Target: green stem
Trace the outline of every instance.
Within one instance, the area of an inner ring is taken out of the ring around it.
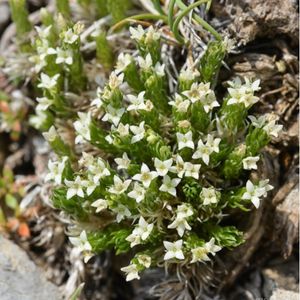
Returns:
[[[194,14],[193,13],[193,18],[205,29],[209,32],[218,40],[222,40],[222,38],[220,34],[210,25],[200,17],[198,15]],[[188,7],[180,0],[176,0],[176,2],[179,8],[180,8],[183,10],[187,9]],[[193,4],[192,5],[196,4],[197,3],[201,1],[199,1]],[[208,1],[204,1],[202,3],[206,2]],[[208,0],[209,2],[210,5],[210,0]]]
[[[174,8],[176,0],[170,0],[169,6],[168,9],[168,23],[170,28],[172,29],[174,21],[173,20],[173,16]]]
[[[114,25],[111,29],[112,32],[118,29],[123,26],[132,21],[141,20],[163,20],[166,24],[168,20],[166,16],[162,15],[158,15],[147,13],[144,14],[141,14],[132,16],[122,20]]]
[[[165,13],[162,8],[160,2],[160,0],[152,0],[152,2],[155,8],[160,14],[165,15]]]

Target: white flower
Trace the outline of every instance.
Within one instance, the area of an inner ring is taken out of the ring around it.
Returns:
[[[136,40],[139,41],[142,39],[145,33],[145,32],[142,26],[140,25],[137,26],[139,27],[130,27],[129,30],[131,34],[131,38]]]
[[[69,44],[73,44],[74,43],[78,40],[79,36],[73,32],[73,31],[71,28],[69,29],[65,32],[63,34],[64,42]]]
[[[195,153],[194,153],[192,157],[193,159],[197,159],[201,158],[206,165],[210,164],[209,163],[209,160],[211,152],[211,151],[210,147],[209,147],[203,143],[201,139],[199,139],[197,149]]]
[[[181,70],[179,76],[180,80],[185,81],[193,81],[196,77],[200,75],[199,71],[195,69],[190,66],[188,66],[185,70]]]
[[[128,188],[131,182],[131,180],[130,179],[123,181],[116,175],[115,174],[113,178],[114,182],[114,185],[109,188],[109,192],[115,194],[121,194],[125,192]]]
[[[148,53],[145,58],[144,60],[144,58],[139,56],[137,59],[138,61],[139,67],[143,70],[148,71],[152,69],[153,63],[152,58],[150,54],[151,53]]]
[[[116,70],[114,70],[118,73],[122,72],[131,64],[132,60],[132,56],[130,54],[126,53],[120,53],[118,57],[116,65]]]
[[[173,161],[173,159],[171,158],[167,160],[163,161],[159,160],[158,158],[154,158],[154,165],[156,169],[158,175],[161,176],[165,176],[169,171],[172,165]]]
[[[176,164],[176,165],[171,167],[170,170],[171,172],[176,173],[179,178],[182,178],[185,172],[185,163],[182,158],[178,153],[175,160]]]
[[[92,248],[92,247],[88,240],[87,236],[86,231],[82,231],[79,237],[69,237],[70,242],[76,247],[84,254],[84,262],[86,263],[92,256],[91,252]]]
[[[105,138],[105,139],[109,144],[113,144],[114,143],[114,139],[112,135],[107,135]]]
[[[64,63],[69,65],[73,64],[73,55],[71,50],[64,50],[60,48],[57,48],[56,51],[57,57],[55,63],[58,64],[62,64]]]
[[[176,188],[179,183],[180,183],[181,179],[177,178],[172,179],[167,175],[163,178],[163,182],[159,189],[160,191],[169,193],[175,197],[176,197]]]
[[[119,86],[123,83],[124,77],[124,73],[122,73],[118,75],[117,74],[114,70],[110,75],[108,84],[111,90],[115,90],[113,89],[119,88]]]
[[[90,129],[91,119],[91,114],[90,112],[86,113],[82,112],[78,112],[79,120],[75,121],[73,125],[78,134],[75,139],[75,143],[81,143],[85,140],[83,139],[90,141],[91,139]]]
[[[147,255],[143,254],[141,254],[137,256],[138,263],[146,268],[149,268],[151,265],[151,257]]]
[[[259,156],[252,157],[250,156],[245,158],[244,158],[242,162],[243,162],[243,168],[246,170],[257,169],[257,163],[259,160],[260,159]]]
[[[104,199],[99,199],[95,201],[91,204],[91,206],[96,208],[96,213],[97,213],[103,210],[107,209],[108,205],[107,201]]]
[[[125,109],[123,108],[115,108],[109,104],[106,108],[106,114],[103,116],[102,120],[104,121],[108,121],[112,123],[116,126],[117,126],[125,111]]]
[[[44,73],[41,73],[41,81],[38,85],[39,88],[44,88],[49,90],[53,88],[57,85],[57,81],[60,75],[61,74],[57,74],[52,77],[51,77]]]
[[[129,165],[130,165],[130,161],[131,162],[129,158],[128,157],[127,153],[124,152],[122,158],[116,158],[114,161],[116,162],[118,166],[117,168],[118,170],[123,169],[127,170]]]
[[[99,110],[102,107],[103,103],[102,99],[101,98],[101,92],[102,92],[101,88],[98,87],[96,93],[96,98],[92,100],[91,104],[92,106],[96,106]]]
[[[194,263],[200,261],[210,261],[210,259],[208,256],[208,254],[213,254],[211,255],[215,256],[216,252],[220,251],[223,248],[219,247],[221,246],[215,245],[215,240],[214,238],[210,238],[212,239],[208,242],[204,244],[204,246],[192,249],[192,259],[191,263]]]
[[[260,90],[261,89],[260,86],[260,81],[259,79],[254,81],[253,83],[249,78],[245,77],[244,80],[245,80],[245,84],[244,85],[247,89],[248,93],[253,93]]]
[[[193,132],[189,131],[185,134],[179,133],[177,131],[176,135],[178,144],[178,150],[180,150],[184,148],[189,148],[194,149],[194,143],[192,139],[192,133]]]
[[[136,246],[137,245],[141,244],[141,236],[137,234],[132,232],[129,236],[126,237],[126,241],[130,242],[130,247],[132,248]]]
[[[219,200],[219,193],[213,187],[205,188],[203,186],[201,193],[200,192],[200,197],[202,200],[203,201],[203,205],[209,205],[217,203]]]
[[[154,70],[156,74],[160,77],[163,77],[165,74],[165,70],[164,72],[165,66],[164,64],[160,64],[158,61],[155,65]]]
[[[86,181],[83,180],[79,177],[81,176],[77,176],[74,181],[70,181],[66,179],[65,178],[65,183],[68,188],[66,198],[69,199],[76,195],[82,198],[84,197],[83,187],[87,186],[86,185]]]
[[[48,131],[49,132],[44,132],[43,135],[45,139],[49,142],[53,142],[58,136],[59,138],[59,136],[54,126],[52,125]]]
[[[68,160],[68,157],[64,156],[61,161],[52,162],[54,161],[49,160],[48,164],[48,168],[50,172],[46,175],[45,180],[45,181],[49,181],[52,180],[58,185],[62,183],[62,174],[64,170],[66,161]]]
[[[249,115],[248,117],[251,121],[252,125],[257,128],[261,128],[266,124],[267,120],[266,115],[259,116],[257,119],[255,116]]]
[[[120,223],[125,217],[129,217],[131,216],[131,212],[130,211],[125,205],[121,204],[120,203],[117,207],[113,208],[112,207],[112,211],[116,213],[117,214],[116,219],[117,223]]]
[[[168,102],[168,104],[174,107],[180,112],[187,112],[188,109],[191,103],[189,99],[184,100],[183,97],[178,94],[175,94],[175,100],[173,101]]]
[[[86,192],[87,196],[90,196],[94,191],[97,187],[98,185],[93,179],[93,177],[90,173],[88,179],[85,183]]]
[[[154,226],[155,225],[151,223],[147,223],[143,217],[141,216],[138,224],[133,231],[133,234],[138,235],[142,238],[140,239],[144,241],[148,238],[152,231]]]
[[[129,135],[129,124],[125,124],[125,126],[121,121],[116,129],[117,132],[119,133],[120,137],[125,137]]]
[[[45,122],[47,121],[48,117],[48,115],[43,111],[37,110],[35,115],[30,118],[30,124],[36,128],[40,128],[44,123]]]
[[[150,185],[153,179],[154,179],[158,176],[157,172],[154,171],[150,171],[149,167],[144,163],[143,162],[141,169],[141,173],[133,176],[133,180],[135,180],[139,181],[143,183],[144,187],[148,188]]]
[[[38,105],[36,106],[36,110],[40,110],[45,111],[49,108],[49,106],[53,105],[53,100],[46,97],[40,97],[42,98],[37,97],[36,100],[38,101]]]
[[[51,24],[50,26],[46,27],[47,28],[36,26],[35,27],[35,28],[41,40],[47,40],[47,39],[49,36],[52,26]]]
[[[185,174],[186,177],[192,177],[196,179],[199,179],[199,173],[201,166],[200,164],[193,164],[189,162],[186,162],[184,166]]]
[[[259,99],[259,98],[253,95],[255,91],[257,91],[260,89],[259,86],[260,81],[258,80],[252,83],[249,79],[245,78],[245,83],[243,86],[240,79],[236,77],[233,82],[228,82],[230,86],[230,88],[228,88],[228,92],[230,96],[229,101],[228,99],[227,105],[229,105],[239,103],[243,103],[245,106],[247,108],[256,103]]]
[[[185,203],[183,204],[182,204],[178,206],[177,207],[177,218],[187,218],[193,215],[193,210],[191,206]]]
[[[132,191],[128,193],[128,197],[132,198],[138,203],[145,199],[146,190],[136,182],[135,181],[134,186]]]
[[[215,95],[214,94],[213,92],[210,88],[210,83],[193,83],[190,89],[181,93],[186,96],[192,103],[194,103],[198,101],[204,101],[207,96],[211,94]]]
[[[145,91],[143,91],[139,93],[138,96],[132,95],[128,95],[127,97],[130,103],[130,104],[127,108],[128,111],[135,110],[146,110],[145,99],[144,100]]]
[[[283,125],[280,125],[276,124],[276,119],[271,119],[263,128],[264,131],[270,136],[278,137],[278,134],[282,131]]]
[[[178,233],[179,236],[182,237],[186,229],[187,230],[191,230],[191,228],[189,224],[188,223],[185,218],[180,217],[176,217],[176,219],[169,225],[168,226],[169,229],[176,229]]]
[[[47,64],[47,63],[44,57],[41,57],[41,55],[33,55],[29,57],[28,60],[33,63],[32,70],[36,73],[40,73],[40,72]]]
[[[99,183],[99,180],[104,177],[110,176],[110,174],[111,174],[109,170],[106,166],[104,161],[100,158],[99,157],[96,161],[96,162],[89,163],[87,166],[88,167],[88,171],[92,173],[94,175],[93,180],[95,183]]]
[[[214,107],[218,107],[221,105],[216,101],[216,97],[213,91],[211,91],[205,98],[201,100],[204,109],[206,113],[207,113],[212,110],[213,110]]]
[[[260,197],[262,197],[265,193],[265,189],[258,186],[253,185],[253,184],[249,179],[246,184],[246,192],[243,194],[242,199],[249,200],[251,201],[256,208],[258,208],[260,204]]]
[[[259,181],[259,185],[258,186],[264,190],[263,197],[266,197],[267,196],[267,192],[273,189],[274,187],[271,185],[267,183],[269,183],[269,179],[267,179]]]
[[[219,151],[219,145],[221,141],[221,139],[220,138],[216,138],[214,139],[212,135],[208,134],[207,137],[206,144],[209,148],[210,146],[211,151],[214,152],[218,153]]]
[[[171,243],[173,242],[164,241],[163,243],[166,250],[167,250],[165,256],[164,255],[164,260],[169,260],[173,258],[176,258],[180,260],[184,259],[184,255],[182,249],[183,240],[179,240],[178,241]]]
[[[90,154],[85,152],[82,152],[82,156],[79,160],[79,165],[82,167],[86,166],[90,166],[90,165],[94,164],[94,159],[93,155]]]
[[[140,276],[138,274],[138,269],[136,264],[129,264],[131,265],[121,268],[121,272],[122,271],[126,273],[126,281],[130,281],[134,279],[140,279]]]
[[[144,138],[145,131],[144,126],[145,122],[144,121],[140,123],[139,126],[131,125],[130,128],[131,131],[134,135],[131,140],[132,145],[133,144],[136,143]]]
[[[209,164],[210,156],[213,152],[219,152],[219,144],[221,140],[222,139],[218,138],[214,139],[212,135],[208,134],[206,143],[205,145],[201,139],[199,139],[197,149],[195,153],[194,153],[192,157],[193,159],[197,159],[201,158],[206,165],[208,165]]]
[[[151,27],[148,27],[146,34],[145,41],[146,43],[150,43],[154,41],[156,41],[160,39],[160,33],[153,28],[153,26],[149,26]]]

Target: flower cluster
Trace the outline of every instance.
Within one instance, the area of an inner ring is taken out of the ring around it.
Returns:
[[[60,36],[62,43],[58,48],[42,41],[38,53],[38,59],[49,57],[58,68],[56,73],[40,75],[39,89],[44,93],[38,100],[37,115],[34,120],[58,156],[57,162],[50,161],[47,180],[52,180],[55,187],[52,199],[54,205],[82,223],[90,225],[81,229],[81,234],[70,238],[71,242],[82,250],[86,260],[96,253],[113,248],[118,253],[131,252],[133,257],[129,265],[123,268],[128,280],[139,279],[141,271],[152,266],[161,265],[204,263],[212,259],[215,254],[223,249],[236,247],[243,242],[242,233],[233,226],[222,225],[222,220],[234,209],[249,210],[253,204],[257,209],[272,187],[266,178],[257,182],[250,178],[250,172],[257,169],[260,159],[260,150],[279,134],[281,127],[272,116],[248,117],[248,111],[259,99],[254,93],[259,90],[259,80],[253,81],[246,78],[244,84],[240,78],[228,83],[228,92],[223,99],[218,99],[208,78],[213,78],[217,66],[221,65],[221,61],[216,61],[216,66],[204,64],[211,49],[210,45],[199,64],[189,64],[180,71],[175,92],[169,90],[167,66],[161,62],[161,39],[160,32],[151,27],[146,30],[140,26],[130,29],[131,37],[137,43],[138,54],[120,53],[115,68],[104,86],[99,86],[82,110],[74,114],[62,91],[62,77],[66,75],[73,91],[84,86],[75,86],[79,79],[71,72],[75,62],[74,55],[79,51],[80,37],[77,28],[63,30]],[[73,142],[67,143],[59,131],[64,116],[72,120]],[[220,60],[225,56],[226,48],[223,42],[218,42],[220,54]],[[40,39],[49,36],[50,27],[38,31]],[[40,112],[46,115],[44,121]],[[213,48],[215,52],[216,46],[214,41]]]

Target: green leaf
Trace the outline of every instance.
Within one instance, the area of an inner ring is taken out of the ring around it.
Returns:
[[[9,194],[8,193],[5,197],[5,202],[8,207],[14,210],[16,210],[19,206],[18,201],[13,195]]]
[[[211,228],[211,232],[210,232],[216,240],[218,245],[231,249],[238,246],[246,241],[244,239],[243,236],[243,232],[239,231],[235,226],[227,226],[223,227],[219,226],[215,226]]]

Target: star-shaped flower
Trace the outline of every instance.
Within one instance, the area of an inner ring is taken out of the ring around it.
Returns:
[[[258,186],[253,185],[253,184],[249,179],[246,184],[246,192],[243,194],[242,199],[249,200],[251,201],[256,208],[258,208],[260,204],[260,198],[264,195],[265,191],[265,189]]]
[[[132,198],[138,203],[140,203],[145,197],[146,191],[141,185],[136,182],[135,181],[134,186],[132,191],[128,193],[128,197]]]
[[[123,169],[127,170],[129,166],[131,161],[130,160],[128,157],[127,153],[125,152],[124,151],[122,158],[117,158],[114,160],[117,164],[118,166],[117,168],[118,170]]]
[[[179,236],[182,237],[186,229],[187,230],[191,230],[191,228],[189,224],[188,223],[185,218],[181,217],[176,217],[174,221],[170,224],[168,226],[169,229],[176,229],[178,233]]]
[[[97,213],[108,208],[108,204],[106,200],[104,199],[99,199],[95,201],[91,204],[91,206],[96,208],[96,213]]]
[[[244,158],[242,162],[243,162],[243,168],[246,170],[257,169],[257,163],[259,160],[260,159],[259,156],[252,157],[250,156],[245,158]]]
[[[180,182],[181,180],[180,178],[176,178],[172,179],[167,175],[165,176],[164,176],[162,185],[160,186],[159,190],[163,192],[166,192],[176,197],[176,188]]]
[[[66,197],[68,198],[66,199],[71,199],[72,197],[76,195],[79,197],[84,198],[83,186],[84,187],[85,187],[87,182],[86,181],[81,179],[80,176],[76,176],[75,180],[74,181],[70,181],[66,179],[65,178],[65,183],[68,188]]]
[[[126,281],[130,281],[134,279],[140,279],[140,277],[138,273],[138,269],[137,265],[133,263],[128,266],[121,268],[121,272],[122,271],[126,273]]]
[[[116,175],[115,174],[113,178],[114,182],[114,185],[110,187],[108,191],[111,193],[115,194],[119,194],[117,195],[124,193],[128,188],[132,180],[128,179],[128,180],[123,181]]]
[[[154,179],[158,176],[157,172],[153,171],[150,171],[149,167],[144,163],[143,162],[141,169],[141,173],[133,176],[133,180],[136,180],[142,182],[143,186],[147,188],[149,187],[153,179]]]
[[[220,195],[219,192],[216,191],[214,187],[211,187],[207,188],[203,187],[201,193],[200,192],[200,197],[203,202],[203,205],[207,205],[216,204],[219,200]]]
[[[193,136],[191,131],[189,131],[185,134],[179,133],[177,131],[176,135],[178,144],[178,150],[180,150],[184,148],[189,148],[194,149],[194,143],[192,138]]]
[[[165,257],[164,255],[164,260],[169,260],[175,258],[181,260],[185,259],[184,258],[184,255],[182,249],[183,241],[181,240],[177,240],[176,242],[172,242],[164,241],[163,243],[166,250]]]
[[[145,133],[145,129],[144,127],[145,121],[141,122],[139,126],[135,126],[135,125],[130,126],[130,129],[131,131],[134,135],[131,140],[132,145],[133,144],[136,143],[144,138]]]
[[[154,165],[156,169],[158,175],[161,176],[165,176],[169,171],[172,165],[173,161],[173,159],[171,158],[167,160],[163,161],[157,158],[154,158]]]

